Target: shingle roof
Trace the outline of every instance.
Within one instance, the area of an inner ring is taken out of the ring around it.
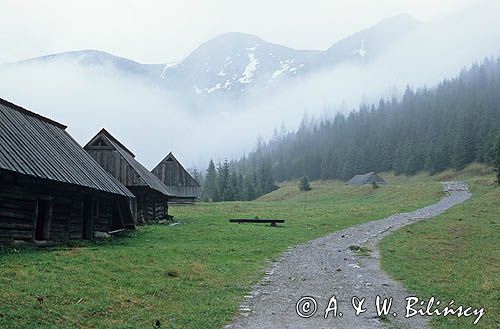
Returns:
[[[355,186],[367,184],[372,182],[373,181],[378,182],[376,183],[384,184],[385,182],[382,178],[373,172],[372,172],[365,174],[361,175],[357,175],[352,178],[348,181],[347,180],[346,185],[351,185]]]
[[[132,197],[132,193],[103,169],[65,130],[66,126],[37,114],[0,98],[0,169],[11,171],[39,178],[77,185],[105,192]]]
[[[104,128],[99,132],[83,147],[87,148],[95,139],[100,137],[105,139],[119,152],[122,157],[133,169],[142,179],[146,185],[155,190],[167,196],[174,196],[165,185],[154,175],[146,168],[135,159],[135,155],[129,150],[113,136]]]

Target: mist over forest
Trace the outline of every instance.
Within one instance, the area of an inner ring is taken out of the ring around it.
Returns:
[[[492,2],[485,2],[449,16],[418,24],[403,37],[386,44],[386,40],[379,40],[385,46],[375,55],[370,58],[370,49],[366,49],[366,59],[346,61],[331,67],[325,67],[296,79],[286,80],[270,92],[248,89],[243,97],[236,102],[208,103],[202,110],[191,108],[179,94],[152,81],[138,77],[135,73],[125,73],[111,65],[83,65],[64,58],[50,61],[30,61],[19,64],[3,65],[1,69],[0,93],[5,98],[68,125],[68,130],[82,145],[99,130],[105,127],[133,150],[139,160],[150,169],[169,152],[174,151],[186,166],[205,170],[208,160],[237,159],[253,150],[258,136],[269,141],[275,129],[284,125],[288,131],[295,131],[304,116],[320,118],[333,118],[338,113],[348,113],[362,104],[377,104],[380,98],[401,98],[408,84],[414,90],[425,86],[432,87],[444,79],[457,76],[463,68],[480,62],[486,57],[496,57],[500,52],[500,21],[497,16],[499,4]],[[256,65],[256,73],[263,69]]]

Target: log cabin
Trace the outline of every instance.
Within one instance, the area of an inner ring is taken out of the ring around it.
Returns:
[[[175,157],[171,151],[151,172],[162,181],[172,193],[175,196],[169,201],[172,203],[192,203],[201,196],[201,187],[199,184],[189,173]]]
[[[135,195],[136,205],[136,212],[135,214],[136,222],[141,224],[152,220],[160,220],[169,218],[168,211],[168,201],[173,196],[165,185],[153,174],[135,159],[135,155],[118,140],[110,134],[107,130],[103,128],[83,147],[103,168],[131,191]]]
[[[18,241],[34,242],[38,244],[57,242],[66,242],[71,239],[92,239],[96,231],[111,233],[128,228],[134,228],[131,206],[134,195],[123,185],[106,172],[66,131],[66,126],[0,98],[0,244]]]
[[[364,174],[360,175],[356,175],[349,180],[345,183],[346,185],[355,186],[359,186],[367,184],[375,184],[380,185],[380,184],[384,185],[388,183],[374,172]]]

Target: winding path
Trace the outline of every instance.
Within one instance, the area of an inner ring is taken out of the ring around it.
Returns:
[[[406,298],[411,295],[397,282],[393,280],[381,270],[377,243],[392,231],[417,221],[437,216],[455,205],[462,203],[471,196],[466,185],[460,182],[445,182],[442,186],[448,195],[436,203],[409,213],[397,214],[384,219],[370,222],[339,231],[288,250],[279,261],[270,268],[262,281],[245,299],[244,304],[240,306],[240,314],[234,323],[225,327],[233,329],[249,328],[254,329],[309,329],[334,328],[359,329],[388,328],[395,324],[399,328],[426,328],[426,319],[420,316],[404,319]],[[296,312],[296,302],[304,296],[312,296],[317,302],[317,311],[311,318],[300,318]],[[394,297],[390,315],[384,318],[379,318],[376,313],[375,300],[377,294],[383,298]],[[324,314],[332,295],[336,297],[338,310],[344,316],[333,317],[331,312],[326,320]],[[355,317],[351,301],[353,296],[366,299],[364,305],[365,313]],[[360,256],[356,246],[367,247],[370,251],[368,256]]]

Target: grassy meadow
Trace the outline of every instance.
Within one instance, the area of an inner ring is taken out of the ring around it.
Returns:
[[[424,300],[434,296],[445,305],[453,299],[457,305],[471,306],[475,308],[485,307],[486,312],[478,324],[473,326],[473,318],[441,317],[434,318],[431,322],[431,327],[438,329],[486,328],[500,328],[500,187],[493,185],[493,175],[476,167],[470,167],[463,173],[458,175],[451,172],[443,173],[440,178],[445,180],[460,179],[468,182],[473,193],[472,198],[461,205],[456,206],[438,217],[403,228],[383,240],[381,244],[382,268]]]
[[[355,224],[382,218],[394,213],[412,210],[437,201],[442,195],[440,184],[434,178],[423,175],[408,178],[384,175],[389,185],[374,189],[370,186],[351,188],[337,182],[312,182],[312,191],[299,193],[295,182],[286,184],[276,191],[252,202],[201,203],[192,206],[171,206],[171,212],[180,224],[172,226],[158,224],[145,226],[123,236],[100,242],[74,242],[69,246],[37,250],[29,247],[4,249],[0,254],[0,328],[153,328],[157,321],[161,328],[181,328],[198,329],[221,328],[233,318],[244,295],[262,277],[265,266],[289,247]],[[282,227],[272,228],[267,225],[227,223],[230,217],[254,217],[286,219]]]

